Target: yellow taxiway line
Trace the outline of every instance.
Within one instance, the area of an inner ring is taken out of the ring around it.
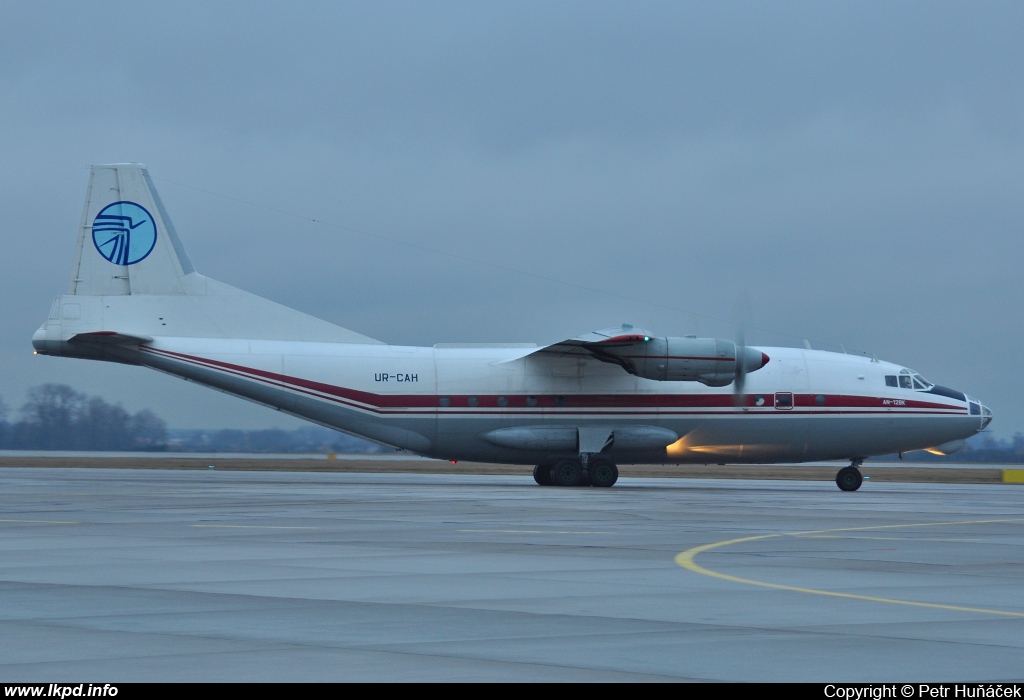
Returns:
[[[710,550],[742,543],[784,537],[811,537],[836,533],[911,528],[1000,523],[1017,523],[1024,522],[1024,518],[1000,519],[871,526],[768,534],[732,539],[694,547],[675,556],[675,562],[680,566],[695,573],[732,582],[800,593],[899,605],[1020,618],[1024,618],[1024,613],[992,609],[895,599],[792,586],[734,576],[707,569],[696,563],[696,556]]]

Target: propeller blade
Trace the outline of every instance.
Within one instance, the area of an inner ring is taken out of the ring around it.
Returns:
[[[733,389],[734,404],[738,409],[745,404],[745,398],[743,394],[748,364],[746,342],[746,327],[750,309],[749,296],[745,290],[738,295],[734,317],[734,321],[736,325],[736,371]]]

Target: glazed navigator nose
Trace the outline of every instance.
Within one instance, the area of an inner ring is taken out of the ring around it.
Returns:
[[[981,417],[981,421],[979,429],[979,432],[985,429],[993,419],[993,414],[991,410],[986,406],[984,404],[980,404]]]
[[[990,409],[975,398],[967,396],[969,414],[973,417],[978,417],[980,422],[977,431],[979,432],[985,429],[993,419],[993,413]]]

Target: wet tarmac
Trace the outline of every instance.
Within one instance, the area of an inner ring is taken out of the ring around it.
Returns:
[[[528,476],[501,476],[173,470],[0,468],[0,681],[278,680],[471,680],[1010,681],[1024,677],[1024,486],[1011,484],[868,483],[857,493],[842,493],[830,482],[623,478],[613,489],[537,487]]]

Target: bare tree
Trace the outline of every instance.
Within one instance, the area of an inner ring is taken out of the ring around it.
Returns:
[[[86,402],[80,413],[75,431],[77,433],[76,448],[87,450],[125,450],[131,448],[132,439],[130,427],[132,416],[119,405],[112,405],[98,397],[93,397]]]
[[[166,423],[148,409],[143,409],[134,415],[129,422],[129,430],[131,437],[131,449],[151,450],[166,449],[168,436]]]
[[[15,430],[15,441],[29,445],[37,445],[43,449],[73,449],[77,437],[75,429],[81,414],[86,397],[68,386],[59,384],[47,384],[30,388],[28,398],[21,411],[23,419]]]
[[[5,403],[0,396],[0,449],[7,449],[9,446],[10,426],[7,424],[6,419],[8,411]]]
[[[21,420],[9,426],[0,419],[0,446],[18,449],[70,450],[158,450],[167,448],[167,427],[164,421],[147,408],[133,415],[118,404],[111,404],[99,397],[88,397],[66,385],[48,384],[29,389],[27,400],[21,410]]]

